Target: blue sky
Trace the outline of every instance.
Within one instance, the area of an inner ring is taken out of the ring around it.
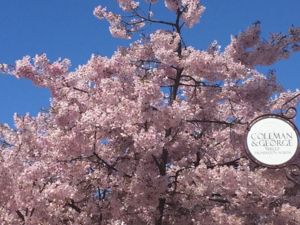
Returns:
[[[117,46],[128,45],[129,42],[112,38],[109,33],[107,23],[98,21],[92,14],[94,7],[100,4],[105,5],[110,9],[118,10],[117,4],[112,0],[0,0],[0,62],[12,64],[16,59],[20,59],[25,55],[32,55],[46,53],[50,59],[54,60],[60,57],[72,60],[72,70],[81,64],[85,64],[92,53],[109,56],[116,50]],[[263,1],[259,0],[205,0],[201,2],[206,6],[206,10],[199,24],[192,30],[186,30],[185,35],[187,43],[199,49],[205,49],[213,40],[217,40],[222,47],[226,46],[230,40],[230,35],[239,33],[252,23],[258,20],[262,22],[263,35],[266,39],[270,32],[281,32],[286,33],[291,25],[300,26],[300,0],[278,0],[274,1],[268,0]],[[34,115],[43,108],[49,107],[49,91],[33,86],[29,80],[19,80],[6,76],[0,76],[0,122],[12,124],[12,117],[14,112],[21,114],[28,112]],[[280,61],[271,67],[260,68],[261,72],[274,68],[277,72],[279,81],[285,88],[293,90],[300,87],[300,52],[287,60]],[[161,6],[157,4],[155,14],[159,19],[167,15]]]

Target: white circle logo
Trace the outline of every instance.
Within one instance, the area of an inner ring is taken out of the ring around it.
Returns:
[[[298,147],[298,135],[297,130],[292,123],[280,117],[274,116],[262,117],[253,122],[247,134],[247,148],[248,152],[253,159],[258,162],[266,166],[278,166],[286,163],[292,159],[295,155],[297,151]]]

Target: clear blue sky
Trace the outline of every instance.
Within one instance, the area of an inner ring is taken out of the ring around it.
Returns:
[[[115,0],[0,0],[0,62],[10,64],[26,55],[34,56],[35,54],[46,53],[50,59],[54,60],[60,57],[68,57],[72,62],[72,70],[81,64],[85,64],[92,53],[110,56],[119,45],[128,45],[127,41],[112,38],[109,33],[107,23],[98,21],[92,14],[94,7],[100,4],[105,5],[110,9],[118,9]],[[213,40],[217,40],[224,47],[229,43],[231,34],[236,34],[258,19],[262,23],[263,35],[267,39],[269,32],[281,32],[286,33],[290,25],[300,26],[300,0],[225,0],[203,0],[206,10],[199,24],[192,30],[187,30],[185,36],[188,44],[200,49],[205,49]],[[0,76],[0,122],[12,124],[12,117],[14,112],[22,114],[29,112],[34,115],[42,108],[48,108],[50,95],[47,90],[35,87],[28,80],[19,80],[5,76]],[[271,67],[277,71],[279,82],[287,89],[292,89],[300,88],[300,54],[298,53],[289,59],[282,61]],[[157,6],[158,10],[155,14],[162,19],[165,13]],[[271,68],[260,68],[265,71]],[[300,122],[298,118],[298,127]]]

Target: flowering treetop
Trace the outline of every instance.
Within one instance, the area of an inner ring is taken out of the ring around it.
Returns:
[[[277,82],[274,72],[264,75],[254,68],[258,65],[269,65],[299,50],[300,29],[292,27],[287,35],[273,34],[267,42],[260,37],[260,24],[254,24],[245,31],[234,37],[223,52],[215,41],[205,50],[198,50],[185,44],[182,35],[185,28],[192,28],[199,20],[205,8],[198,0],[164,0],[166,9],[174,13],[174,22],[156,18],[150,7],[158,1],[152,0],[143,2],[128,0],[117,0],[124,14],[118,15],[101,6],[95,7],[94,16],[109,21],[109,29],[113,36],[128,39],[148,24],[159,24],[161,28],[132,43],[128,48],[121,47],[109,58],[93,54],[88,63],[69,72],[70,61],[66,59],[50,62],[44,54],[33,57],[26,56],[12,65],[1,64],[1,72],[30,79],[37,85],[50,89],[52,96],[51,106],[48,112],[41,112],[36,117],[15,115],[15,130],[6,125],[0,125],[0,172],[0,218],[1,224],[88,224],[153,224],[157,225],[170,224],[285,224],[300,223],[299,198],[297,191],[300,183],[280,170],[270,170],[256,166],[245,156],[243,136],[248,123],[257,116],[267,113],[275,113],[282,109],[282,105],[300,92],[285,91]],[[297,98],[288,103],[292,106],[297,104]]]

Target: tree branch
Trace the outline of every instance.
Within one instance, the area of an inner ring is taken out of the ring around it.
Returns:
[[[162,225],[163,223],[163,219],[165,206],[166,200],[165,198],[159,198],[159,204],[157,208],[159,212],[159,218],[155,221],[155,225]]]

